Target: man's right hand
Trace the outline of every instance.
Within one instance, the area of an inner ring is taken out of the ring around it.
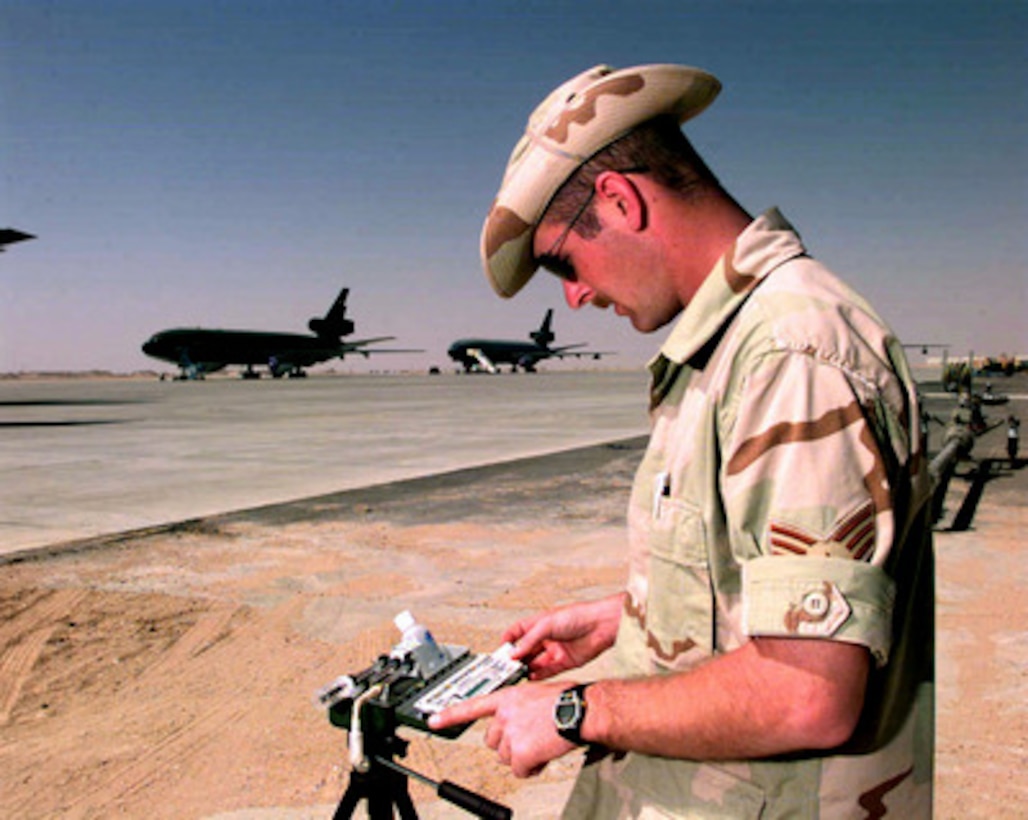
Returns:
[[[624,592],[595,601],[573,604],[551,610],[515,623],[504,633],[503,640],[516,645],[512,657],[527,664],[532,680],[541,680],[584,665],[612,646],[616,637],[624,600]]]

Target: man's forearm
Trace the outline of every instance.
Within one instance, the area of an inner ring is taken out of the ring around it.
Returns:
[[[582,730],[583,739],[615,749],[676,758],[713,760],[752,759],[810,748],[832,748],[844,742],[852,733],[862,708],[869,662],[866,649],[855,645],[819,640],[757,639],[734,651],[718,657],[690,671],[637,679],[599,681],[587,689],[588,711]]]

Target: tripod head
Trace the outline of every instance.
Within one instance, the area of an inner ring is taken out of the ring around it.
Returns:
[[[513,816],[510,809],[449,781],[436,782],[396,762],[394,757],[405,757],[409,743],[395,734],[400,725],[452,739],[462,734],[468,724],[435,731],[428,726],[427,719],[450,704],[518,681],[527,673],[524,665],[510,659],[511,647],[505,646],[490,655],[472,653],[464,646],[437,646],[429,635],[431,653],[427,653],[423,644],[401,641],[390,653],[380,655],[371,666],[353,675],[343,675],[320,690],[315,697],[318,704],[327,708],[330,724],[349,731],[350,760],[353,767],[350,785],[336,813],[337,820],[349,816],[360,797],[368,798],[372,820],[391,819],[393,805],[400,809],[402,818],[417,818],[406,789],[408,776],[433,787],[439,797],[479,817],[506,820]]]

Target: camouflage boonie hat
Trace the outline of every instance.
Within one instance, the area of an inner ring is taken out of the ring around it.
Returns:
[[[681,123],[700,113],[711,103],[722,87],[715,77],[699,69],[673,64],[652,64],[618,70],[602,64],[579,74],[556,89],[530,114],[526,130],[510,156],[501,186],[485,221],[481,236],[481,253],[486,275],[495,292],[506,299],[513,296],[527,283],[538,267],[531,249],[535,229],[556,192],[581,164],[640,124],[659,115],[672,114]]]

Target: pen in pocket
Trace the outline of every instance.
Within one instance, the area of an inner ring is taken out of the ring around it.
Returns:
[[[656,474],[654,490],[652,515],[655,519],[660,517],[663,504],[663,499],[670,497],[671,493],[670,474],[665,471]]]

